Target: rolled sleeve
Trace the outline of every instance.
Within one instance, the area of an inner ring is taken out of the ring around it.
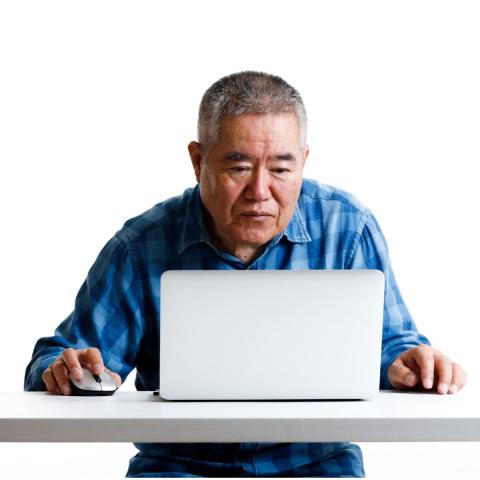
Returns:
[[[383,325],[380,382],[380,389],[393,389],[388,377],[388,368],[398,355],[404,351],[422,344],[430,344],[429,340],[417,331],[416,325],[404,302],[393,272],[385,238],[376,219],[371,212],[367,210],[359,224],[347,268],[358,269],[379,269],[385,274],[385,288]]]

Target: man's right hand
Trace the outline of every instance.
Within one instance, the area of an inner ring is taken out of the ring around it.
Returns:
[[[122,381],[120,376],[116,373],[111,371],[104,366],[102,356],[98,348],[88,348],[75,350],[72,348],[68,348],[56,359],[55,359],[43,373],[42,378],[47,388],[48,392],[61,395],[71,395],[71,388],[68,376],[69,371],[77,380],[83,376],[82,367],[87,368],[94,374],[98,375],[105,370],[111,374],[117,384],[117,388],[121,385]]]

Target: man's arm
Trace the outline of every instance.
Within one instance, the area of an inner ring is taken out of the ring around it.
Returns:
[[[378,223],[374,216],[367,210],[358,226],[350,255],[347,261],[347,268],[358,269],[379,269],[385,273],[385,295],[382,345],[380,389],[403,389],[421,387],[428,389],[434,387],[441,393],[453,393],[464,386],[466,379],[466,375],[458,364],[454,363],[439,351],[431,347],[429,340],[423,335],[418,332],[415,324],[404,302],[394,276],[385,239]],[[449,389],[453,383],[453,389]]]
[[[66,380],[66,373],[80,364],[87,367],[92,359],[101,364],[101,368],[108,368],[120,375],[119,381],[123,381],[135,366],[135,362],[144,331],[143,308],[143,294],[134,252],[117,234],[104,246],[86,278],[77,295],[74,310],[56,329],[53,336],[39,338],[34,348],[32,358],[26,369],[23,389],[31,391],[56,391],[55,378],[60,388],[64,385],[58,379]]]

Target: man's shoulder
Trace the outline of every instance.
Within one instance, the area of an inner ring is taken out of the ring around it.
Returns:
[[[182,194],[166,199],[156,204],[152,207],[138,215],[128,219],[117,233],[124,241],[128,243],[143,239],[147,240],[152,237],[161,237],[165,235],[167,231],[174,231],[178,228],[179,220],[184,219],[187,208],[187,205],[192,195],[194,188],[187,188]]]
[[[360,216],[364,216],[369,210],[359,199],[349,192],[334,186],[316,181],[316,180],[304,178],[300,195],[302,202],[307,209],[321,209],[324,213],[341,211],[347,213],[354,213]]]

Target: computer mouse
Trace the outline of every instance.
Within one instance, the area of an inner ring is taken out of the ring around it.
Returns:
[[[104,371],[99,375],[94,374],[86,368],[82,368],[83,376],[79,379],[74,378],[70,372],[68,375],[72,389],[72,395],[81,396],[100,396],[113,395],[117,389],[116,383],[113,377],[106,371]]]

